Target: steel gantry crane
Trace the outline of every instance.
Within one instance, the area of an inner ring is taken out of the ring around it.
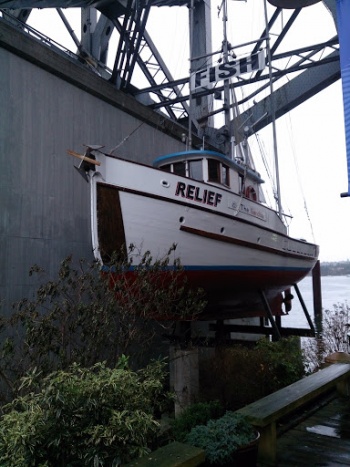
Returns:
[[[169,118],[181,122],[189,121],[189,77],[173,80],[165,59],[161,56],[147,31],[147,22],[151,8],[166,6],[176,6],[189,7],[194,31],[191,42],[192,72],[203,66],[203,57],[209,53],[211,47],[209,25],[210,8],[203,0],[149,0],[0,0],[0,6],[3,21],[19,21],[25,31],[33,33],[26,24],[32,8],[55,8],[77,47],[76,59],[81,61],[122,90],[133,95],[147,105],[158,111],[166,113]],[[236,125],[240,129],[245,121],[255,122],[254,131],[259,130],[271,122],[270,100],[273,99],[276,119],[340,78],[339,47],[336,29],[336,0],[323,0],[324,14],[330,14],[334,20],[334,34],[323,42],[281,51],[284,40],[297,23],[302,10],[301,6],[316,3],[316,0],[268,0],[274,6],[265,28],[261,32],[258,40],[251,44],[251,54],[262,47],[268,35],[270,43],[270,53],[266,58],[268,67],[240,78],[232,87],[246,87],[245,96],[239,103],[245,104],[245,109]],[[223,87],[217,86],[195,92],[192,97],[195,109],[190,118],[197,132],[207,124],[211,116],[216,113],[209,104],[213,94],[219,95]],[[65,8],[81,8],[81,38],[77,37],[70,26],[64,11]],[[118,32],[118,42],[112,68],[107,69],[107,57],[113,30]],[[287,6],[288,14],[278,35],[269,34],[285,10],[280,6]],[[139,87],[133,80],[136,64],[140,68],[147,82],[147,86]],[[271,76],[276,88],[272,94],[266,95],[265,91]]]

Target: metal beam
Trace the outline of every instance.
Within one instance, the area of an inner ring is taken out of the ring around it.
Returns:
[[[283,58],[290,59],[294,56],[294,64],[285,69],[281,69],[274,72],[272,77],[275,82],[288,74],[299,72],[299,75],[292,79],[286,84],[275,91],[273,95],[266,97],[257,103],[253,102],[268,85],[269,77],[267,73],[251,80],[251,82],[243,80],[232,85],[233,88],[248,85],[252,82],[262,81],[261,86],[254,89],[254,91],[238,104],[246,103],[251,104],[249,109],[236,118],[234,122],[235,132],[237,142],[241,141],[243,137],[243,127],[247,126],[251,128],[251,132],[258,131],[270,123],[272,118],[271,111],[271,99],[275,99],[275,117],[279,118],[303,102],[324,89],[331,84],[340,78],[339,52],[336,48],[339,39],[335,38],[323,44],[318,44],[282,54],[274,54],[273,59],[277,61]],[[317,60],[316,54],[323,56],[326,48],[334,51],[324,58]],[[214,89],[218,91],[222,90],[222,86],[218,86]],[[162,104],[155,104],[152,108],[159,108]],[[221,111],[220,109],[210,113],[213,115]],[[296,63],[295,57],[300,58]],[[213,90],[208,90],[207,92],[213,92]]]
[[[148,103],[155,109],[164,108],[172,120],[179,120],[179,113],[181,119],[189,113],[186,101],[190,98],[181,94],[182,89],[189,81],[185,79],[174,82],[170,73],[160,55],[144,29],[147,19],[133,15],[129,5],[129,14],[126,0],[0,0],[0,8],[16,8],[15,15],[24,22],[30,11],[28,8],[77,7],[83,8],[92,7],[96,8],[113,21],[120,34],[120,55],[116,63],[113,81],[119,73],[127,87],[127,92],[134,94],[155,94],[152,105],[148,96]],[[301,9],[296,9],[291,15],[279,36],[275,38],[271,47],[274,66],[273,78],[275,82],[288,73],[291,77],[295,71],[302,72],[275,91],[272,97],[274,99],[277,118],[283,115],[340,78],[339,53],[330,43],[326,46],[334,49],[328,56],[325,44],[322,53],[320,45],[301,50],[290,51],[283,54],[277,54],[277,50],[287,32],[291,28]],[[244,120],[251,124],[258,121],[253,130],[257,131],[271,122],[270,96],[253,105],[253,100],[259,100],[259,94],[267,87],[267,74],[263,72],[237,83],[233,87],[246,86],[247,91],[245,101],[251,107],[234,122],[239,128]],[[99,62],[106,63],[108,43],[112,31],[111,22],[101,16],[95,30],[91,29],[80,45],[80,49],[85,50]],[[132,86],[127,86],[131,81],[134,67],[137,62],[151,86],[146,89],[137,90]],[[118,19],[121,15],[132,16],[128,24],[133,21],[134,32],[133,36],[117,27],[121,24]],[[148,0],[149,5],[188,5],[188,0]],[[336,25],[336,0],[323,0],[323,4],[332,16]],[[202,125],[211,115],[205,113],[202,108],[196,116]],[[275,8],[268,23],[273,24],[280,15],[281,9]],[[212,91],[197,94],[196,100],[205,99]],[[262,46],[267,31],[263,31],[256,47]],[[199,32],[203,31],[203,20],[198,20]],[[285,58],[283,69],[277,65],[279,60]],[[253,82],[262,84],[253,90],[250,86]],[[202,0],[195,4],[198,12]],[[103,73],[104,79],[110,79],[107,73]],[[150,52],[145,58],[145,51]],[[217,85],[216,92],[221,89]],[[201,126],[196,123],[197,129]],[[219,110],[211,113],[216,114]]]
[[[332,16],[335,24],[336,30],[337,28],[336,9],[336,0],[323,0],[323,3]]]
[[[340,75],[339,52],[335,51],[328,57],[336,60],[325,64],[312,67],[301,73],[286,84],[275,91],[273,95],[266,98],[255,104],[245,112],[242,113],[238,120],[236,118],[236,125],[241,126],[243,122],[249,122],[248,125],[257,122],[254,126],[254,131],[258,131],[271,123],[272,116],[270,111],[271,107],[270,99],[274,99],[274,108],[277,119],[282,116],[305,101],[324,89],[339,79]]]
[[[274,331],[272,327],[265,326],[261,325],[255,325],[223,324],[223,332],[227,334],[228,333],[240,333],[268,335],[273,335]],[[306,328],[294,328],[280,327],[279,330],[281,336],[284,337],[294,336],[307,337],[315,337],[315,333],[312,329]],[[209,327],[210,331],[217,331],[217,324],[210,324]]]
[[[274,337],[278,340],[281,338],[280,330],[275,321],[269,304],[264,291],[263,290],[259,290],[260,295],[266,312],[266,314],[272,328]]]
[[[203,69],[208,65],[208,60],[211,61],[211,57],[208,57],[212,50],[211,16],[211,10],[210,3],[203,0],[200,0],[193,3],[193,9],[191,6],[189,20],[193,22],[193,33],[190,39],[190,64],[191,62],[190,73]],[[209,109],[212,105],[212,95],[208,95],[193,100],[190,104],[190,115],[191,123],[194,123],[198,127],[197,121],[201,119],[203,126],[207,126],[209,122],[208,119]],[[197,57],[203,57],[198,59]]]
[[[114,27],[113,22],[103,15],[100,15],[94,32],[92,38],[92,55],[98,59],[101,62],[105,64],[107,63],[109,43]]]
[[[124,0],[48,0],[0,0],[0,8],[5,9],[17,9],[40,8],[87,8],[92,7],[97,9],[106,16],[111,19],[117,18],[125,13],[125,4]]]
[[[170,72],[146,30],[144,30],[138,52],[134,55],[138,65],[144,74],[151,86],[151,88],[161,103],[165,103],[170,99],[181,99],[181,90],[178,85],[173,79]],[[123,47],[123,41],[125,48],[131,48],[128,36],[123,34],[123,26],[117,19],[113,22],[121,37],[119,47]],[[178,120],[172,106],[165,106],[161,104],[165,109],[168,114],[173,120]],[[184,101],[179,110],[180,115],[188,114],[188,107]],[[136,96],[142,94],[147,95],[148,91],[140,93],[136,88],[130,88],[126,90]],[[138,100],[145,102],[145,97]],[[163,84],[158,85],[159,81]],[[118,56],[115,61],[117,63]]]

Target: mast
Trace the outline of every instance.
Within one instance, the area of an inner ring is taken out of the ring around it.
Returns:
[[[193,17],[194,13],[194,0],[190,0],[189,25],[189,36],[190,58],[190,70],[189,68],[190,82],[191,80],[191,75],[193,71],[192,63],[193,43],[193,33],[194,21]],[[192,96],[191,85],[190,84],[189,97],[188,120],[188,140],[185,148],[191,150],[192,146],[192,103],[193,101]]]
[[[267,2],[264,0],[264,7],[265,19],[267,52],[269,68],[269,81],[271,109],[271,115],[273,138],[273,152],[275,167],[276,193],[277,211],[278,215],[282,218],[282,209],[280,183],[279,170],[279,163],[277,141],[275,110],[274,99],[274,92],[272,78],[271,54],[268,23],[267,8]],[[230,82],[227,78],[224,82],[224,105],[223,103],[225,122],[226,135],[225,150],[225,154],[229,157],[231,146],[231,137],[232,132],[230,116],[231,99],[230,98]],[[223,29],[223,41],[222,43],[223,59],[227,64],[229,55],[229,46],[227,38],[227,23],[228,19],[227,12],[227,0],[222,0],[221,9],[222,9]],[[244,144],[248,144],[246,140]]]
[[[266,40],[267,50],[269,69],[269,84],[270,92],[271,114],[272,125],[273,139],[273,150],[275,166],[276,191],[277,205],[277,211],[280,218],[282,215],[281,192],[280,189],[279,166],[278,150],[277,143],[276,122],[275,113],[274,96],[274,92],[272,78],[272,65],[270,43],[269,27],[268,23],[267,6],[267,2],[268,1],[264,0],[265,28],[266,26]]]
[[[224,99],[223,104],[225,123],[226,135],[225,148],[225,152],[226,156],[229,156],[231,143],[230,142],[231,131],[230,110],[230,80],[225,78],[224,83]],[[223,11],[222,10],[223,32],[223,37],[222,46],[224,64],[228,62],[228,51],[227,28],[227,23],[228,19],[227,14],[227,0],[223,0],[221,7]]]

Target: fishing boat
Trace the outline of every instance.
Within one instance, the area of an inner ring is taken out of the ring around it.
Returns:
[[[285,311],[284,305],[290,300],[289,289],[305,277],[313,268],[318,258],[319,246],[289,236],[283,213],[267,205],[263,189],[264,180],[255,168],[251,158],[246,149],[241,154],[232,150],[226,154],[210,149],[189,147],[186,151],[168,154],[156,158],[152,166],[123,159],[104,151],[103,147],[88,145],[84,155],[70,151],[74,155],[82,159],[81,167],[91,187],[92,244],[95,257],[107,267],[114,252],[124,248],[126,254],[128,245],[134,245],[142,252],[148,250],[154,258],[161,257],[174,244],[190,286],[203,288],[208,302],[206,309],[199,318],[208,319],[223,319],[270,314],[279,315]],[[215,75],[218,70],[209,73],[199,72],[194,79],[202,85],[203,77]],[[261,54],[248,63],[259,66]],[[241,145],[245,149],[248,143],[245,139]]]

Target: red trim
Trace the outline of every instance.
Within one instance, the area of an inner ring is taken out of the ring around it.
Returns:
[[[310,256],[299,253],[294,253],[262,245],[231,237],[226,236],[221,234],[213,233],[205,231],[182,225],[181,225],[179,229],[188,233],[212,239],[218,241],[239,245],[245,247],[252,249],[273,253],[280,256],[302,259],[316,260],[316,256]]]
[[[283,313],[283,297],[282,292],[299,281],[308,273],[304,270],[288,271],[280,269],[270,271],[228,270],[223,271],[219,270],[210,271],[206,270],[186,270],[182,273],[186,276],[188,286],[194,289],[201,287],[206,294],[207,305],[204,312],[197,318],[201,320],[222,319],[232,319],[246,317],[255,317],[266,316],[266,311],[259,291],[264,291],[272,312],[275,316]],[[129,293],[138,295],[138,291],[133,286],[133,272],[128,272],[130,288]],[[163,317],[154,316],[152,318],[173,320],[178,318],[173,316]],[[164,271],[164,279],[161,284],[166,284],[168,274]],[[114,276],[112,272],[110,279],[112,285]],[[168,280],[173,280],[174,276],[168,275]],[[116,299],[123,300],[123,294]],[[181,282],[181,273],[179,278]]]

